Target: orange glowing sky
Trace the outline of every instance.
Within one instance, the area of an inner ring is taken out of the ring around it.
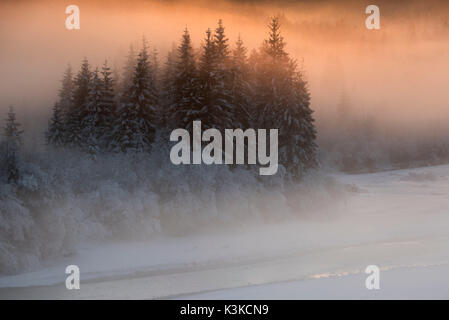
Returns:
[[[366,112],[397,121],[410,122],[449,119],[449,5],[438,1],[400,1],[393,4],[389,1],[374,1],[381,9],[381,31],[372,31],[365,28],[365,7],[373,1],[285,1],[281,2],[257,1],[152,1],[148,0],[120,1],[19,1],[7,0],[0,3],[0,102],[3,107],[13,103],[17,107],[50,108],[56,96],[61,75],[69,61],[76,70],[85,55],[93,65],[101,64],[106,57],[113,65],[120,66],[130,44],[138,46],[143,35],[159,50],[161,61],[171,44],[179,40],[183,29],[187,26],[190,30],[195,47],[199,47],[205,31],[208,27],[214,28],[218,19],[223,19],[228,36],[233,44],[239,32],[248,48],[257,48],[266,36],[266,26],[270,16],[281,13],[284,38],[287,43],[287,51],[301,62],[312,94],[312,107],[318,115],[333,111],[343,91],[349,96],[352,104],[359,112]],[[65,28],[65,7],[77,3],[81,12],[81,30],[70,31]]]

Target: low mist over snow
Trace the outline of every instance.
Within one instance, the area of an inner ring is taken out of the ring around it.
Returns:
[[[380,298],[447,298],[447,273],[449,262],[448,219],[449,201],[447,196],[449,171],[448,165],[420,169],[393,171],[382,173],[354,175],[336,175],[341,187],[348,190],[344,201],[332,201],[333,205],[319,208],[304,207],[311,215],[301,216],[303,210],[292,210],[291,214],[301,214],[267,224],[255,216],[249,223],[234,225],[230,228],[209,228],[193,234],[176,235],[160,234],[149,241],[105,242],[82,245],[77,253],[57,260],[35,271],[14,276],[0,277],[0,297],[45,298],[145,298],[176,297],[192,299],[256,299],[341,298],[373,299]],[[65,265],[77,264],[82,271],[83,282],[81,291],[67,291],[63,286]],[[381,269],[380,290],[369,291],[365,287],[365,268],[373,263]],[[245,217],[245,208],[233,213]],[[209,292],[224,288],[235,288],[231,290]],[[286,214],[278,209],[277,214]],[[301,191],[294,194],[300,197]]]

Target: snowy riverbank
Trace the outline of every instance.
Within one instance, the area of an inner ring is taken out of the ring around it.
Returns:
[[[160,236],[149,242],[130,242],[86,244],[78,249],[77,254],[49,262],[38,270],[17,275],[0,277],[0,298],[153,298],[172,297],[213,298],[281,298],[285,299],[308,298],[448,298],[449,260],[449,165],[424,168],[355,175],[338,175],[336,179],[350,186],[351,193],[343,205],[332,208],[327,216],[297,218],[287,223],[258,225],[177,237]],[[364,269],[369,263],[381,267],[381,289],[377,292],[366,290]],[[65,290],[65,267],[70,264],[79,265],[81,272],[81,290]]]

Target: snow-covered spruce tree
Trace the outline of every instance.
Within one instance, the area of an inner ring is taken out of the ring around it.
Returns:
[[[111,146],[113,135],[114,123],[116,116],[116,104],[115,99],[114,88],[115,84],[111,76],[111,71],[106,60],[102,66],[101,77],[100,99],[99,102],[98,127],[98,134],[97,138],[100,143],[100,148],[104,150],[108,150]]]
[[[198,80],[198,97],[200,104],[198,110],[194,109],[186,113],[191,119],[184,118],[183,121],[187,120],[186,127],[188,129],[190,128],[192,120],[201,120],[204,128],[208,128],[213,127],[217,124],[218,116],[215,111],[213,113],[214,99],[213,93],[216,85],[216,80],[214,76],[216,71],[215,58],[215,51],[213,38],[211,30],[209,28],[206,32],[206,38],[204,39],[204,43],[202,47],[202,54],[199,61]]]
[[[143,47],[138,57],[131,85],[125,93],[119,109],[114,130],[114,141],[115,149],[124,152],[130,151],[137,152],[141,152],[149,149],[153,140],[156,129],[158,98],[148,54],[148,48],[144,39]]]
[[[68,110],[66,126],[67,130],[67,144],[74,147],[81,147],[85,142],[83,139],[83,134],[86,130],[81,126],[87,122],[83,120],[86,115],[87,105],[87,100],[89,92],[89,85],[92,77],[91,72],[89,69],[89,64],[87,59],[85,58],[82,62],[81,68],[74,80],[73,102],[69,110]]]
[[[301,73],[296,70],[296,64],[292,60],[290,71],[292,75],[292,95],[289,101],[285,106],[280,124],[280,153],[280,161],[286,164],[287,171],[294,180],[299,180],[304,171],[317,166],[317,156],[316,131],[314,123],[313,112],[310,107],[310,94],[307,88],[307,85]]]
[[[228,39],[225,34],[225,29],[221,19],[220,19],[214,35],[214,44],[215,82],[216,86],[213,93],[215,106],[222,112],[221,117],[221,123],[217,125],[222,128],[232,128],[237,125],[233,123],[233,112],[232,81],[231,63]]]
[[[4,168],[6,168],[7,179],[7,183],[17,183],[19,178],[18,154],[20,146],[22,145],[21,135],[23,131],[19,129],[20,125],[16,120],[16,115],[12,106],[10,108],[7,119],[5,119],[6,123],[4,130],[4,139],[2,148],[4,151],[3,159],[4,163]]]
[[[63,144],[66,144],[68,139],[68,124],[69,114],[72,110],[73,106],[73,98],[74,86],[72,69],[70,63],[66,69],[62,81],[62,86],[59,92],[59,100],[57,103],[58,110],[61,114],[62,120],[62,126],[60,132],[63,140]],[[54,114],[55,112],[54,108],[53,110]]]
[[[115,62],[111,70],[111,77],[113,84],[114,96],[114,100],[117,105],[117,103],[118,101],[120,96],[122,79],[120,73],[119,68]]]
[[[175,88],[175,81],[177,73],[177,47],[173,42],[172,48],[168,51],[165,63],[163,69],[161,79],[161,95],[160,99],[161,105],[163,109],[161,116],[161,125],[164,127],[170,127],[170,122],[172,117],[170,109],[175,101],[174,99],[176,91]]]
[[[255,65],[253,69],[255,73],[253,84],[255,93],[254,97],[256,109],[261,111],[258,123],[259,128],[279,128],[279,153],[280,163],[286,167],[287,176],[295,180],[299,179],[306,169],[316,166],[316,133],[310,105],[310,96],[305,82],[301,73],[297,71],[296,63],[288,55],[285,50],[285,43],[280,33],[280,26],[278,18],[273,17],[269,26],[269,39],[264,42]]]
[[[86,109],[84,110],[83,117],[81,121],[82,134],[82,148],[94,158],[100,149],[100,144],[99,139],[101,135],[99,123],[100,123],[100,119],[102,96],[102,90],[103,84],[100,78],[98,68],[96,68],[89,82],[89,89],[86,104]]]
[[[48,128],[46,132],[46,140],[47,144],[52,146],[59,147],[64,145],[64,134],[65,126],[63,109],[61,107],[60,103],[55,103],[52,110],[52,115],[49,121]]]
[[[284,49],[285,44],[279,32],[279,23],[277,18],[273,18],[269,27],[270,28],[269,39],[264,41],[258,54],[251,58],[254,75],[253,80],[255,106],[258,111],[258,116],[257,123],[259,128],[278,128],[280,118],[279,113],[291,89],[288,71],[290,59]]]
[[[214,39],[215,54],[217,61],[217,68],[220,72],[224,72],[227,68],[229,63],[229,46],[227,37],[225,35],[225,29],[223,25],[221,18],[218,22],[218,26],[215,30]]]
[[[243,129],[249,128],[253,128],[251,120],[250,90],[249,77],[248,79],[249,70],[247,58],[246,54],[247,50],[244,46],[239,34],[238,40],[236,42],[235,47],[232,53],[232,67],[231,71],[232,75],[231,82],[231,93],[233,109],[233,121],[236,127],[239,127]]]
[[[201,106],[199,98],[198,81],[198,76],[192,48],[190,35],[186,27],[182,36],[182,40],[177,50],[177,57],[175,65],[173,77],[171,81],[173,87],[171,101],[170,105],[168,109],[169,114],[168,125],[171,128],[183,128],[190,129],[193,121],[200,119],[201,113]]]
[[[153,48],[150,55],[149,59],[150,69],[150,75],[152,86],[154,93],[156,103],[155,104],[155,127],[160,128],[165,121],[165,117],[166,111],[163,105],[161,97],[161,93],[162,89],[161,85],[161,69],[159,61],[159,53],[157,49]]]
[[[155,48],[154,47],[151,53],[149,61],[150,61],[151,75],[152,81],[155,85],[156,88],[158,88],[158,82],[160,75],[159,76],[160,70],[159,59],[158,57],[159,53],[157,49]]]
[[[136,67],[137,61],[137,56],[134,49],[133,45],[130,45],[128,54],[126,58],[121,76],[121,80],[119,86],[118,84],[119,89],[117,93],[121,103],[126,98],[126,94],[132,84],[132,80],[134,75],[134,71]]]
[[[232,128],[232,110],[228,79],[225,75],[228,56],[227,40],[224,36],[224,29],[220,23],[216,31],[221,33],[213,37],[210,29],[207,30],[199,65],[199,96],[201,107],[197,115],[195,115],[197,120],[201,120],[204,129],[213,128],[221,129],[228,128]]]

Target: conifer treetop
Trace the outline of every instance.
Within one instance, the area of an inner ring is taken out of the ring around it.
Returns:
[[[68,63],[67,67],[64,73],[63,79],[61,80],[62,84],[62,86],[59,92],[59,97],[61,101],[67,101],[71,100],[72,96],[73,88],[73,74],[71,65]]]
[[[18,128],[22,125],[16,121],[16,115],[13,106],[10,106],[9,109],[7,116],[9,116],[5,119],[6,123],[3,135],[6,137],[7,141],[15,143],[16,145],[20,145],[22,143],[21,138],[21,134],[24,132]]]
[[[281,35],[280,30],[281,24],[280,26],[279,18],[276,16],[271,18],[271,21],[269,25],[269,39],[265,41],[267,53],[274,59],[282,59],[288,56],[284,49],[286,44],[285,45],[284,39]]]
[[[218,60],[227,59],[229,55],[228,42],[227,44],[228,40],[225,34],[225,29],[223,25],[221,18],[218,22],[218,26],[215,30],[214,39],[214,44],[217,57]]]

